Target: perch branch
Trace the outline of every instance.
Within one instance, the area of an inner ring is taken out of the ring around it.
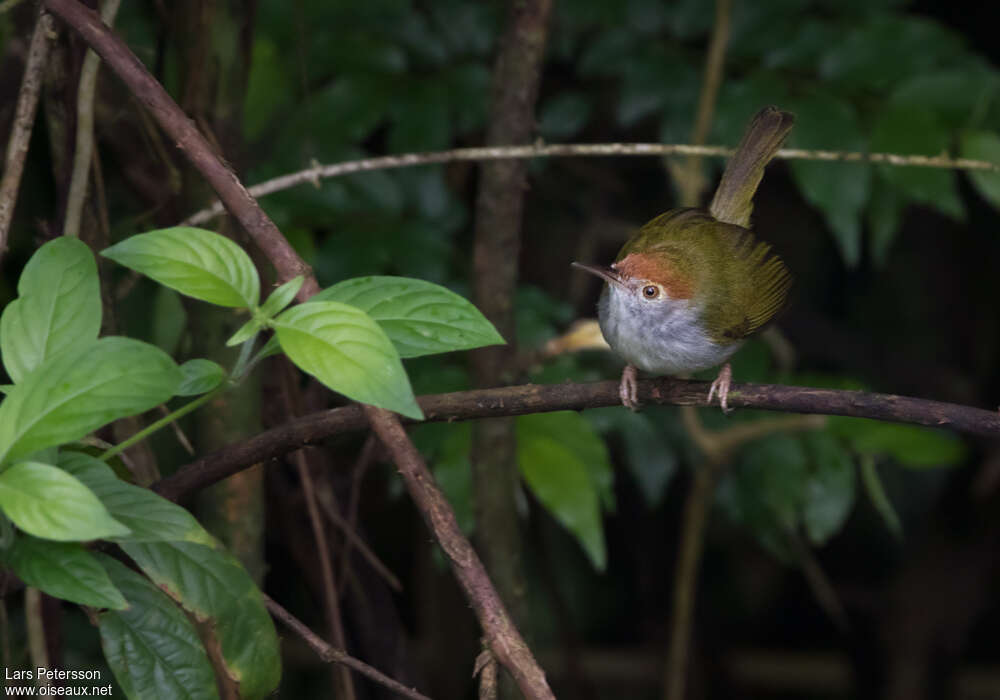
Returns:
[[[280,281],[286,281],[302,274],[306,280],[297,297],[304,301],[319,290],[311,269],[300,257],[248,192],[232,170],[217,155],[207,140],[124,42],[105,25],[97,14],[76,0],[44,0],[44,6],[80,34],[87,43],[119,77],[150,113],[217,193],[226,208],[251,236],[275,267]]]
[[[450,561],[452,568],[478,619],[490,648],[497,659],[511,673],[524,696],[530,700],[555,700],[544,674],[526,645],[492,584],[480,559],[459,527],[452,508],[436,484],[424,461],[394,414],[376,407],[364,406],[365,413],[374,431],[387,449],[401,474],[409,493]]]
[[[730,406],[788,412],[851,416],[935,427],[946,427],[960,432],[996,438],[1000,436],[1000,412],[929,400],[886,394],[778,385],[734,384],[729,397]],[[176,500],[227,477],[260,461],[271,459],[338,434],[362,430],[368,425],[360,406],[350,405],[304,416],[217,451],[190,463],[153,486],[164,497]],[[620,405],[617,380],[592,383],[570,383],[550,385],[528,385],[421,396],[418,401],[428,421],[452,421]],[[708,382],[657,378],[638,381],[638,397],[644,405],[706,405]]]
[[[31,136],[44,72],[54,31],[53,20],[47,12],[40,11],[31,40],[8,143],[2,180],[0,180],[0,259],[7,249],[9,232]]]
[[[729,157],[735,150],[729,147],[682,144],[639,143],[555,144],[537,143],[532,145],[459,148],[445,151],[391,155],[317,166],[281,176],[250,187],[249,194],[259,197],[285,190],[304,183],[310,183],[318,187],[321,179],[337,177],[353,173],[461,161],[476,161],[550,157],[665,156],[678,155],[702,157]],[[979,160],[941,156],[909,155],[877,152],[873,153],[800,149],[781,149],[775,158],[827,161],[880,163],[895,166],[923,167],[953,169],[1000,171],[1000,164]],[[197,225],[210,220],[223,212],[223,206],[218,202],[195,213],[184,221],[184,225]]]
[[[266,606],[272,615],[303,639],[325,662],[339,664],[352,669],[381,685],[394,691],[400,695],[415,700],[431,700],[426,696],[405,686],[365,663],[328,644],[297,618],[266,594],[262,594]]]

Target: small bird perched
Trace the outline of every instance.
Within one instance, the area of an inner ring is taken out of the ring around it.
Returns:
[[[726,411],[732,372],[728,360],[749,336],[767,323],[784,305],[792,279],[785,265],[766,243],[757,241],[749,229],[753,198],[765,168],[785,140],[794,123],[794,115],[767,106],[754,117],[727,167],[708,210],[685,208],[671,210],[649,221],[630,237],[610,267],[572,264],[607,281],[598,303],[599,326],[608,343],[627,363],[621,378],[620,395],[624,406],[637,411],[637,368],[655,375],[685,374],[725,364],[709,390],[709,403],[717,392],[722,410]]]

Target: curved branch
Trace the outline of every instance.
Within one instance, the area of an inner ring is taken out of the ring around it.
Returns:
[[[788,412],[852,416],[935,427],[944,427],[974,435],[1000,437],[1000,412],[917,398],[865,392],[763,384],[734,384],[729,395],[729,406]],[[307,415],[215,452],[188,464],[152,487],[163,496],[176,500],[262,461],[274,458],[332,436],[365,429],[369,425],[360,406],[354,404]],[[428,421],[452,421],[620,405],[617,380],[593,383],[571,383],[551,385],[527,385],[422,396],[417,400]],[[656,378],[638,381],[638,397],[644,405],[706,405],[709,382]]]
[[[730,157],[735,150],[727,147],[681,144],[637,143],[549,144],[536,143],[532,145],[472,147],[444,151],[391,155],[324,165],[319,165],[277,177],[250,187],[249,191],[255,198],[288,189],[308,182],[318,187],[321,179],[343,176],[353,173],[461,161],[478,161],[549,157],[656,156],[683,155],[687,156]],[[797,159],[827,161],[882,163],[895,166],[975,170],[1000,171],[1000,164],[979,160],[935,156],[797,149],[782,149],[776,154],[775,159]],[[201,224],[221,214],[224,210],[219,201],[195,213],[182,222],[185,226]]]

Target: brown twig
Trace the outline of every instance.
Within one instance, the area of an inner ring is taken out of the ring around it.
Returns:
[[[40,11],[31,40],[7,148],[3,176],[0,182],[0,260],[7,249],[9,233],[31,137],[44,72],[54,31],[53,20],[47,12]]]
[[[553,157],[685,156],[727,157],[735,153],[731,147],[681,144],[637,143],[557,144],[537,144],[532,145],[459,148],[445,151],[391,155],[316,166],[274,178],[249,188],[250,195],[260,197],[303,184],[315,184],[321,179],[338,177],[354,173],[462,161],[479,161]],[[778,159],[796,159],[832,162],[868,162],[903,167],[923,167],[949,169],[1000,171],[1000,164],[974,159],[876,152],[872,153],[828,150],[782,149],[774,157]],[[183,220],[186,225],[201,224],[221,214],[225,208],[217,202]]]
[[[153,117],[215,190],[226,208],[251,236],[275,267],[280,281],[286,281],[303,274],[306,281],[298,295],[299,300],[307,299],[319,290],[311,269],[300,257],[247,191],[231,169],[224,164],[201,133],[123,41],[104,25],[97,14],[76,0],[44,0],[44,6],[73,28],[119,77],[150,112]]]
[[[262,594],[266,606],[272,615],[298,635],[316,652],[323,661],[342,665],[352,669],[381,685],[405,697],[415,700],[431,700],[427,696],[405,686],[365,663],[332,646],[315,634],[312,630],[266,594]]]
[[[372,461],[377,441],[375,434],[368,434],[351,472],[351,485],[348,499],[346,525],[349,530],[353,532],[357,526],[357,518],[360,501],[361,485],[365,474]],[[349,537],[344,546],[341,558],[340,570],[342,574],[341,579],[341,594],[346,584],[352,544]]]
[[[331,636],[339,648],[346,649],[345,637],[343,631],[338,594],[326,533],[320,512],[313,482],[304,452],[299,449],[294,457],[304,496],[311,526],[316,544],[323,587],[324,607]],[[339,674],[341,691],[348,700],[353,700],[355,696],[352,678],[345,669]]]
[[[389,587],[398,592],[402,592],[402,585],[399,579],[378,557],[367,545],[355,531],[348,521],[336,511],[334,505],[329,498],[324,498],[320,495],[319,504],[327,518],[345,535],[345,551],[348,543],[352,544],[377,574],[383,578]],[[345,584],[341,583],[339,590],[343,590]],[[346,578],[346,569],[341,569],[345,572],[342,578]]]
[[[886,394],[780,385],[734,384],[729,395],[729,406],[789,412],[852,416],[935,427],[945,427],[956,431],[996,438],[1000,435],[1000,412],[923,399]],[[314,413],[288,422],[187,464],[153,487],[163,496],[175,500],[229,476],[258,462],[268,460],[337,434],[366,429],[367,422],[360,406],[350,405],[340,408]],[[428,421],[452,421],[620,405],[617,380],[592,383],[571,383],[551,385],[527,385],[423,396],[417,399]],[[643,405],[706,405],[708,382],[657,378],[638,381],[638,396]]]
[[[94,148],[94,106],[100,59],[92,49],[87,49],[81,69],[77,93],[77,106],[75,148],[63,233],[68,236],[79,237],[81,219],[87,192]],[[121,0],[102,0],[100,18],[109,27],[113,25]]]
[[[489,647],[498,661],[510,672],[524,696],[529,700],[554,700],[554,696],[540,667],[515,626],[492,584],[480,559],[459,527],[452,508],[436,484],[424,461],[394,414],[376,407],[364,406],[365,416],[395,462],[409,493],[449,560],[453,570],[482,628]]]

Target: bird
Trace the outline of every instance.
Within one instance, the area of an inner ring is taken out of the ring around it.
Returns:
[[[658,215],[631,235],[610,267],[574,262],[574,266],[606,281],[598,303],[599,327],[612,350],[626,361],[618,390],[623,406],[638,411],[637,369],[655,375],[678,376],[723,365],[708,394],[709,405],[717,394],[723,412],[729,413],[728,398],[733,376],[729,359],[749,336],[762,329],[785,306],[792,279],[789,269],[767,243],[758,240],[750,229],[753,198],[767,165],[780,148],[794,124],[794,115],[771,105],[756,113],[726,168],[708,208],[677,208]]]

